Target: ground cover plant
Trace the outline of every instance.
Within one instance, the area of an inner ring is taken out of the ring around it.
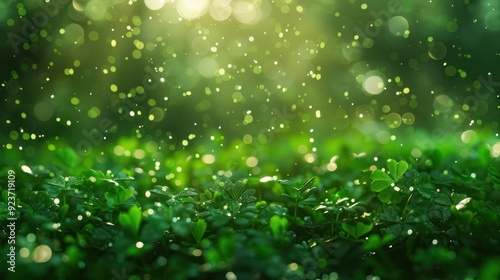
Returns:
[[[463,1],[251,0],[5,0],[0,1],[0,191],[0,244],[2,279],[436,279],[500,279],[500,174],[498,33],[500,29],[500,3],[492,0]]]
[[[154,184],[140,185],[125,171],[118,172],[91,170],[75,176],[50,176],[32,171],[18,176],[29,185],[19,196],[24,197],[19,209],[20,222],[18,244],[27,255],[18,260],[15,276],[64,279],[80,277],[126,279],[293,279],[364,279],[371,276],[383,279],[494,279],[498,276],[500,193],[500,172],[498,163],[491,162],[489,153],[470,154],[458,163],[449,162],[438,165],[428,163],[445,161],[439,154],[429,155],[424,164],[417,161],[361,157],[353,158],[355,168],[337,175],[327,174],[311,177],[301,175],[293,178],[264,180],[257,178],[247,178],[233,182],[230,177],[218,176],[195,188],[178,188]],[[7,191],[3,190],[3,207],[7,209]],[[2,218],[8,218],[8,213],[3,211]]]

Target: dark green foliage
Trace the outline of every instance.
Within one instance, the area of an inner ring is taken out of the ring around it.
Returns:
[[[41,244],[51,247],[52,259],[38,264],[33,258],[19,259],[19,277],[45,278],[55,276],[97,278],[130,277],[137,279],[148,277],[159,279],[217,278],[225,277],[229,272],[243,279],[330,279],[338,276],[349,279],[365,279],[367,275],[376,275],[384,279],[432,278],[443,279],[487,277],[499,274],[492,264],[500,253],[498,245],[500,241],[498,179],[498,170],[491,166],[480,176],[464,177],[469,167],[467,163],[450,168],[419,171],[419,167],[391,159],[371,172],[354,170],[344,175],[357,179],[353,182],[325,184],[329,179],[327,175],[299,179],[273,181],[265,186],[243,181],[218,181],[204,188],[178,188],[156,185],[144,194],[138,192],[134,179],[125,173],[112,174],[93,170],[84,178],[56,176],[45,180],[44,189],[30,192],[20,200],[18,237],[18,246],[33,251]],[[276,190],[281,190],[282,196],[272,196]],[[257,196],[269,197],[274,199],[258,199]]]
[[[46,216],[51,217],[55,215],[58,207],[54,204],[53,200],[49,198],[46,192],[41,192],[35,191],[28,194],[25,205],[24,211],[31,214],[38,214]]]
[[[165,203],[165,204],[170,205],[174,205],[179,204],[186,201],[189,201],[189,198],[198,195],[196,191],[195,190],[190,188],[186,188],[176,194],[174,194],[170,188],[166,186],[157,186],[159,185],[155,186],[153,190],[151,190],[152,193],[157,194],[166,198]]]

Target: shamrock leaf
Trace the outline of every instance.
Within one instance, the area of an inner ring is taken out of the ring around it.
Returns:
[[[373,224],[373,223],[366,224],[361,222],[357,222],[354,224],[346,223],[342,223],[342,229],[347,233],[354,237],[356,239],[366,234],[372,230],[374,225]]]
[[[48,197],[47,192],[40,191],[33,191],[28,194],[25,205],[27,210],[31,213],[43,215],[47,217],[52,217],[55,213],[58,207],[57,206],[52,199]]]
[[[152,191],[151,189],[151,192],[161,196],[167,197],[167,199],[165,203],[170,206],[178,204],[185,202],[189,202],[193,200],[191,197],[198,196],[198,194],[194,189],[190,188],[186,188],[180,191],[179,193],[175,194],[174,193],[169,187],[156,185]]]
[[[404,190],[404,193],[407,193],[408,187],[404,184],[398,182],[402,179],[404,174],[408,169],[408,164],[404,161],[397,162],[392,159],[387,160],[388,173],[384,172],[381,170],[374,170],[371,177],[372,181],[370,187],[374,192],[378,192],[380,194],[378,196],[380,201],[384,203],[399,203],[402,199],[402,195],[398,192]]]
[[[139,231],[142,219],[142,212],[140,208],[136,205],[133,205],[129,210],[128,212],[123,212],[119,214],[118,220],[120,224],[121,225],[133,234],[136,235]]]
[[[237,183],[228,182],[222,189],[222,194],[226,199],[230,199],[235,201],[239,201],[243,203],[250,203],[256,200],[256,197],[253,196],[254,192],[255,194],[255,189],[251,189],[245,190],[245,186],[244,183],[240,182],[235,182]]]
[[[200,243],[205,232],[207,228],[207,224],[206,223],[203,219],[199,219],[194,225],[191,229],[191,233],[196,241],[197,244],[201,244]]]
[[[270,228],[272,233],[275,238],[277,238],[284,235],[286,231],[288,225],[288,221],[286,217],[282,217],[278,215],[274,215],[270,218],[269,222]]]

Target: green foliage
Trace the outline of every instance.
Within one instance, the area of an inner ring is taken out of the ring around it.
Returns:
[[[137,235],[139,231],[142,219],[142,214],[141,210],[138,206],[134,205],[127,211],[129,212],[124,212],[120,213],[118,220],[121,226],[122,226],[127,230],[134,235]]]
[[[54,204],[53,200],[49,198],[46,192],[34,191],[28,194],[26,201],[27,202],[22,204],[25,206],[23,210],[31,214],[39,214],[44,216],[51,217],[55,215],[58,207]]]
[[[194,225],[191,230],[191,234],[192,234],[197,244],[200,245],[200,243],[204,234],[205,234],[207,228],[207,224],[206,223],[203,219],[199,219]]]
[[[197,196],[198,194],[195,190],[190,188],[186,188],[176,194],[168,187],[166,186],[158,186],[157,184],[151,192],[159,195],[166,198],[165,203],[165,204],[169,205],[173,205],[180,204],[184,202],[193,201],[189,199],[194,196]]]
[[[74,186],[78,186],[82,184],[84,179],[80,178],[70,177],[64,178],[64,177],[60,175],[46,180],[45,179],[45,183],[49,185],[54,186],[61,188],[65,190],[69,190],[73,189]]]
[[[493,185],[493,186],[496,190],[500,190],[500,171],[492,166],[491,165],[488,169],[488,179]]]
[[[278,215],[274,215],[270,218],[269,223],[271,231],[271,232],[275,238],[277,238],[281,237],[285,234],[288,224],[288,220],[284,217]]]
[[[356,222],[352,224],[348,223],[342,223],[342,229],[347,233],[353,237],[354,239],[358,239],[369,232],[373,229],[373,223],[366,224],[362,222]]]
[[[53,257],[42,266],[31,259],[22,259],[22,276],[60,274],[91,277],[102,277],[97,271],[116,278],[122,270],[136,278],[151,275],[154,279],[178,275],[182,278],[222,278],[230,271],[241,278],[260,276],[264,278],[314,278],[336,276],[352,279],[374,275],[384,278],[408,278],[418,274],[434,278],[488,277],[499,274],[491,264],[498,254],[500,208],[496,169],[490,167],[487,172],[478,171],[475,177],[464,177],[470,166],[466,163],[439,170],[417,170],[418,166],[409,166],[408,162],[389,159],[386,168],[371,172],[351,170],[344,176],[353,180],[344,182],[327,174],[314,177],[274,181],[265,185],[255,181],[218,181],[194,188],[186,187],[180,189],[157,185],[141,193],[135,179],[122,172],[115,174],[92,170],[83,177],[65,177],[58,175],[44,181],[43,188],[28,193],[20,199],[18,239],[19,246],[34,251],[36,247],[45,244],[53,248]],[[64,264],[57,261],[62,255],[70,258]],[[84,261],[88,269],[84,272],[78,267]],[[276,190],[282,190],[282,195],[276,197]]]
[[[406,185],[402,184],[400,181],[403,175],[408,169],[408,163],[404,161],[397,162],[390,158],[387,162],[389,173],[384,172],[380,170],[374,170],[372,174],[372,182],[370,186],[372,191],[380,193],[377,195],[381,202],[386,203],[390,202],[393,203],[399,203],[402,199],[399,191],[406,189]]]
[[[237,182],[235,183],[229,182],[222,187],[222,195],[227,199],[236,201],[247,204],[252,202],[256,200],[256,199],[257,198],[252,195],[256,192],[255,191],[254,189],[249,189],[245,190],[245,185],[241,182]]]

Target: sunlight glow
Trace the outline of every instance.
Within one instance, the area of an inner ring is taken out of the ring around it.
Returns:
[[[198,18],[203,15],[207,12],[208,8],[209,1],[207,0],[179,0],[177,3],[177,10],[180,16],[185,19],[191,20],[197,18]]]
[[[157,10],[161,9],[164,5],[165,4],[165,0],[145,0],[145,5],[151,10]]]
[[[209,13],[211,17],[215,20],[219,21],[223,21],[229,18],[230,17],[232,13],[231,0],[214,0],[211,4],[209,8]]]

